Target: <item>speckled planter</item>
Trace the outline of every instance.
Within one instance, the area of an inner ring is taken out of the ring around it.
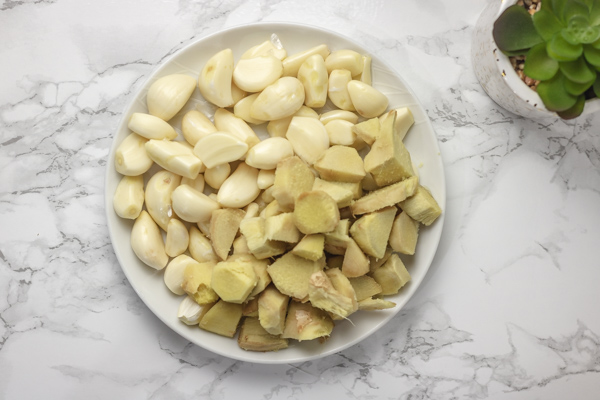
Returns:
[[[505,9],[516,3],[516,0],[494,0],[489,3],[480,16],[475,27],[472,39],[472,47],[471,52],[474,71],[481,85],[486,92],[498,105],[515,114],[532,119],[554,119],[559,118],[556,113],[547,110],[538,94],[527,86],[515,73],[508,57],[498,49],[493,39],[492,30],[494,22]],[[589,114],[600,110],[600,99],[596,98],[586,102],[583,115]]]

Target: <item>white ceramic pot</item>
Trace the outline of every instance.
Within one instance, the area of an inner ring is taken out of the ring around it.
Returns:
[[[528,118],[534,119],[559,118],[555,113],[547,110],[538,94],[524,83],[515,72],[508,57],[498,49],[493,39],[492,30],[495,20],[510,6],[515,4],[518,0],[491,0],[480,16],[473,31],[471,54],[474,71],[481,85],[486,92],[498,105],[515,114]],[[589,114],[600,110],[600,99],[596,98],[587,101],[582,115]]]

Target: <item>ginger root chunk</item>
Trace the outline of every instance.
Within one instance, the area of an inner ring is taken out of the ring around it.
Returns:
[[[295,224],[299,231],[305,234],[323,233],[333,231],[340,221],[340,214],[335,200],[325,192],[319,191],[310,191],[302,193],[298,198],[293,214]]]

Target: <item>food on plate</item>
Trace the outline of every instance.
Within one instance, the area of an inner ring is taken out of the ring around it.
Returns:
[[[142,175],[136,176],[128,176],[124,175],[121,179],[118,185],[113,198],[113,208],[119,217],[127,219],[134,219],[138,217],[142,210],[144,199],[144,180]]]
[[[416,252],[420,224],[430,225],[442,214],[439,205],[419,179],[403,139],[415,121],[409,107],[388,110],[388,98],[371,84],[371,58],[350,49],[331,49],[324,44],[289,56],[278,41],[268,40],[251,48],[236,62],[231,48],[217,52],[201,67],[197,80],[185,74],[166,75],[152,83],[147,98],[148,112],[132,113],[128,125],[131,132],[116,149],[115,169],[123,175],[112,200],[116,214],[125,219],[135,219],[131,233],[131,248],[142,262],[163,273],[164,284],[173,295],[185,296],[175,312],[182,323],[231,338],[239,332],[238,345],[247,351],[275,351],[285,349],[295,341],[324,340],[331,335],[338,320],[351,319],[356,312],[382,310],[396,306],[384,296],[395,295],[412,279],[399,254],[410,255]],[[212,108],[212,114],[189,101],[197,84],[203,98]]]
[[[165,121],[169,121],[174,115],[178,113],[187,102],[195,89],[196,83],[195,79],[188,75],[182,74],[172,74],[160,78],[153,82],[148,91],[146,97],[146,101],[149,114],[159,117]]]

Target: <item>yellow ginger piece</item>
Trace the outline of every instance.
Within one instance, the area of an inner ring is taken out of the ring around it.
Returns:
[[[382,289],[380,285],[371,277],[367,275],[363,275],[355,278],[349,278],[349,281],[355,291],[356,297],[359,302],[377,295],[381,293]]]
[[[301,235],[294,222],[293,213],[287,212],[265,218],[265,233],[268,240],[275,240],[290,243],[297,243],[300,239]]]
[[[297,197],[301,194],[312,189],[315,177],[309,167],[297,156],[292,156],[280,161],[277,166],[275,173],[275,180],[272,188],[272,195],[278,202],[280,208],[284,211],[292,211]]]
[[[368,298],[358,302],[358,310],[365,310],[370,311],[386,309],[392,308],[396,306],[396,303],[384,299],[376,298]]]
[[[257,280],[256,284],[248,296],[246,301],[249,301],[253,299],[263,291],[271,282],[271,278],[267,271],[267,268],[269,264],[268,260],[262,259],[260,260],[251,254],[238,254],[230,257],[227,261],[241,263],[246,263],[251,264],[255,274],[256,274]]]
[[[333,321],[329,315],[324,311],[314,307],[309,303],[300,303],[295,301],[291,301],[286,319],[284,331],[281,337],[286,338],[295,339],[299,341],[306,340],[312,340],[330,335],[334,326]]]
[[[403,254],[414,255],[418,237],[419,223],[415,221],[404,211],[403,211],[396,216],[393,224],[390,236],[389,243],[393,250]]]
[[[389,258],[394,250],[389,247],[387,247],[385,251],[384,256],[380,258],[369,256],[370,268],[370,272],[372,272],[383,265]]]
[[[370,264],[369,260],[358,245],[353,239],[350,239],[347,244],[346,250],[341,271],[347,277],[356,277],[364,275],[368,273],[370,269]]]
[[[279,258],[274,262],[267,269],[273,283],[281,293],[304,302],[308,297],[308,289],[310,276],[314,273],[323,269],[325,265],[325,261],[324,257],[317,261],[311,261],[288,252]]]
[[[320,191],[310,191],[301,194],[297,199],[295,208],[293,214],[295,224],[299,231],[305,234],[310,234],[334,231],[340,220],[340,216],[337,204],[327,193]]]
[[[265,233],[265,219],[261,217],[253,217],[241,221],[240,226],[240,230],[242,234],[246,239],[247,245],[251,253],[258,259],[266,259],[284,253],[286,249],[285,244],[286,243],[268,240]]]
[[[238,343],[239,347],[245,350],[250,351],[264,352],[269,351],[275,351],[287,348],[288,346],[288,340],[269,333],[262,327],[257,318],[246,317],[243,322],[240,329],[240,333],[238,337]]]
[[[222,300],[232,303],[240,304],[246,301],[252,291],[257,284],[258,278],[254,270],[252,263],[246,258],[238,257],[233,260],[223,261],[216,264],[213,270],[211,282],[211,286]]]
[[[385,119],[381,127],[380,134],[373,144],[369,153],[365,156],[364,163],[365,170],[372,175],[378,186],[385,186],[405,179],[414,175],[411,158],[409,153],[400,139],[394,130],[396,115],[396,111],[392,110],[390,116]]]
[[[356,220],[349,230],[352,237],[360,247],[363,252],[374,257],[379,258],[384,256],[395,215],[397,210],[396,207],[389,207],[367,214]]]
[[[380,119],[376,117],[377,118],[372,118],[357,124],[352,127],[353,132],[368,145],[371,146],[375,141],[379,135],[381,127]]]
[[[214,251],[218,255],[221,260],[226,260],[229,254],[232,245],[238,231],[240,223],[246,213],[242,209],[225,208],[213,211],[210,221],[210,237]]]
[[[265,289],[258,298],[258,316],[260,323],[265,330],[271,334],[276,335],[282,334],[283,332],[288,305],[290,299],[289,296],[282,294],[275,286],[271,285]]]
[[[199,323],[199,327],[205,330],[227,337],[233,337],[237,331],[237,327],[241,319],[243,306],[240,304],[231,303],[221,300],[220,300],[203,316]]]
[[[242,235],[239,235],[233,242],[233,255],[246,254],[251,254],[250,250],[247,243],[246,237]]]
[[[319,173],[321,178],[330,181],[351,182],[356,183],[362,180],[366,174],[362,159],[355,148],[339,145],[335,145],[326,150],[320,158],[315,162],[314,167]]]
[[[307,235],[290,251],[295,255],[312,261],[316,261],[323,257],[324,253],[324,234],[310,234],[312,235]]]
[[[214,261],[209,261],[201,263],[197,262],[190,262],[186,267],[184,271],[184,278],[181,286],[184,291],[195,300],[198,304],[202,305],[216,302],[219,298],[215,291],[211,288],[212,272],[216,262]]]
[[[437,202],[428,190],[419,184],[413,196],[410,197],[399,204],[403,211],[404,211],[412,218],[417,221],[422,223],[427,226],[431,225],[441,214],[442,211]]]
[[[314,182],[312,190],[317,192],[317,190],[322,191],[326,193],[330,196],[336,201],[338,208],[348,207],[351,203],[353,198],[353,192],[349,189],[331,182],[318,178],[316,178]]]
[[[377,269],[371,274],[373,278],[382,288],[381,295],[392,295],[397,293],[404,285],[410,281],[411,277],[400,258],[394,252],[384,265]]]
[[[414,194],[418,184],[418,178],[414,176],[388,186],[373,191],[352,203],[351,208],[353,215],[363,214],[375,211],[390,206],[392,206],[406,199]]]
[[[325,272],[319,271],[311,275],[309,282],[309,288],[308,293],[310,302],[313,306],[331,313],[340,317],[345,318],[353,312],[355,311],[353,302],[351,298],[342,294],[335,289],[331,281]]]
[[[246,317],[258,317],[258,297],[256,297],[252,299],[247,301],[248,302],[243,303],[242,311],[242,315]]]
[[[414,124],[414,117],[412,113],[409,108],[405,107],[396,109],[396,117],[394,129],[396,134],[400,140],[403,140],[411,126]],[[391,113],[386,113],[379,117],[381,123],[383,124],[386,118],[390,117]]]
[[[350,298],[352,305],[352,313],[358,310],[358,304],[355,291],[352,285],[349,280],[342,272],[340,268],[329,268],[325,270],[325,273],[330,280],[332,284],[334,289],[342,295]],[[341,317],[332,316],[333,319],[338,319]]]

